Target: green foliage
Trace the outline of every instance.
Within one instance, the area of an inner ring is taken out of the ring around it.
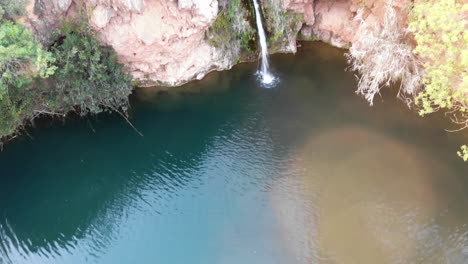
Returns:
[[[441,110],[446,110],[452,114],[452,120],[464,128],[468,127],[468,36],[466,14],[468,10],[468,4],[453,0],[430,0],[426,1],[418,1],[414,5],[410,23],[410,29],[414,34],[417,45],[414,51],[424,63],[425,77],[424,82],[425,88],[416,98],[416,103],[420,108],[419,115],[426,115]],[[459,155],[466,160],[468,155],[465,145]]]
[[[421,92],[417,98],[418,105],[421,106],[420,114],[423,115],[434,112],[440,109],[455,110],[461,112],[464,116],[468,108],[468,77],[467,73],[468,65],[468,32],[465,30],[468,25],[464,17],[463,13],[468,11],[468,4],[463,5],[453,0],[441,0],[435,1],[420,2],[414,6],[410,27],[414,34],[418,45],[414,51],[424,62],[424,68],[426,73],[425,84],[425,90]]]
[[[97,113],[107,110],[126,112],[128,105],[128,97],[132,90],[131,77],[124,72],[123,66],[119,64],[115,52],[109,47],[102,46],[94,36],[92,31],[86,23],[65,22],[57,36],[58,40],[49,53],[44,51],[27,30],[22,26],[5,21],[0,28],[0,72],[1,76],[0,85],[0,138],[14,134],[23,123],[42,113],[52,113],[62,115],[74,110],[79,110],[80,114]],[[47,81],[37,81],[48,77]]]
[[[283,48],[284,46],[289,45],[289,35],[297,35],[301,27],[303,19],[302,15],[289,10],[285,10],[283,7],[283,1],[279,0],[268,0],[263,2],[262,9],[264,16],[265,25],[268,37],[268,43],[270,51],[273,52],[277,51]]]
[[[40,104],[40,98],[41,92],[37,89],[31,84],[23,89],[12,89],[7,96],[0,100],[0,140],[4,137],[13,135],[23,124],[25,120],[30,120],[33,116],[36,105]]]
[[[241,7],[241,1],[239,0],[232,0],[229,2],[229,6],[227,10],[227,16],[230,18],[236,18],[234,17],[238,16],[238,9],[242,8]]]
[[[461,150],[456,153],[466,162],[468,161],[468,147],[467,145],[463,145],[461,148]]]
[[[46,78],[54,73],[56,67],[50,65],[55,61],[51,54],[43,50],[41,46],[36,41],[27,29],[20,25],[9,22],[6,22],[0,25],[0,71],[1,75],[0,84],[0,100],[7,94],[9,89],[20,89],[31,82],[31,78],[38,76]]]
[[[209,29],[207,35],[210,45],[221,49],[230,51],[240,49],[244,54],[249,55],[256,50],[255,39],[256,35],[252,25],[248,23],[252,19],[249,7],[249,2],[238,0],[233,0],[229,2],[226,10],[222,10],[215,21]]]
[[[53,74],[56,68],[53,64],[55,60],[49,52],[44,51],[26,28],[20,25],[9,22],[5,22],[0,25],[0,111],[0,138],[14,132],[26,116],[31,107],[31,101],[23,95],[30,93],[31,88],[30,85],[35,77],[46,78]]]
[[[245,52],[250,53],[255,51],[256,50],[255,37],[255,31],[251,30],[252,31],[247,31],[247,30],[240,33],[241,45],[241,49]]]
[[[0,0],[0,19],[6,18],[5,19],[13,20],[20,16],[24,14],[26,2],[26,0]]]
[[[209,29],[209,31],[208,31],[211,36],[209,40],[210,45],[211,45],[215,47],[221,47],[231,41],[232,35],[231,30],[232,32],[229,19],[225,12],[223,10],[223,12],[219,14],[217,18]]]
[[[95,38],[91,29],[86,23],[67,22],[63,24],[60,34],[62,43],[58,43],[52,47],[52,52],[57,59],[57,63],[58,69],[54,78],[55,85],[54,98],[52,101],[54,108],[60,111],[66,112],[72,109],[77,109],[83,115],[90,113],[98,113],[107,110],[116,110],[121,109],[126,111],[128,106],[128,97],[132,91],[131,76],[125,73],[122,65],[118,63],[118,59],[116,53],[109,47],[102,46],[99,41]]]

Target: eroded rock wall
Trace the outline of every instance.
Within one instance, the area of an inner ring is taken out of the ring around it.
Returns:
[[[352,45],[358,31],[360,24],[357,18],[358,14],[358,10],[362,9],[362,19],[369,24],[377,23],[382,25],[385,12],[385,7],[388,3],[395,8],[402,20],[407,20],[406,8],[411,4],[411,0],[316,0],[284,0],[286,8],[292,9],[299,13],[304,12],[304,23],[300,34],[306,39],[321,40],[337,47],[348,48]],[[309,15],[313,12],[313,16]]]
[[[201,78],[210,71],[228,69],[240,59],[228,55],[227,49],[216,48],[209,43],[206,33],[215,21],[221,10],[225,10],[232,2],[224,0],[30,0],[27,11],[26,23],[44,44],[50,44],[53,39],[51,32],[55,30],[63,19],[85,12],[91,25],[96,31],[102,42],[113,47],[130,73],[143,84],[154,85],[179,85],[191,80]],[[356,18],[359,9],[363,10],[363,19],[369,22],[382,22],[386,0],[262,0],[263,16],[286,16],[284,17],[266,17],[266,26],[269,31],[273,51],[295,52],[295,45],[298,34],[304,39],[322,40],[338,47],[351,47],[360,26]],[[392,4],[405,20],[405,9],[411,0],[393,0]],[[240,15],[238,19],[246,19]]]
[[[102,42],[113,47],[119,56],[120,60],[135,79],[139,80],[144,84],[179,85],[193,79],[201,79],[208,71],[225,69],[232,66],[232,62],[225,58],[222,53],[209,45],[205,39],[205,32],[218,15],[218,0],[212,0],[82,0],[91,25],[96,31]],[[50,34],[65,17],[76,15],[76,3],[71,0],[31,0],[28,6],[28,24],[44,43],[50,42]]]
[[[218,12],[218,2],[214,0],[203,1],[191,0],[169,1],[158,0],[108,1],[98,0],[94,3],[87,3],[87,7],[91,12],[90,20],[91,24],[97,31],[102,41],[114,48],[119,55],[120,59],[135,78],[145,82],[156,82],[166,85],[177,85],[196,78],[201,78],[209,71],[213,69],[224,69],[230,67],[230,62],[223,60],[223,56],[205,41],[205,32],[214,20]]]
[[[303,20],[304,24],[313,25],[315,21],[314,2],[317,0],[282,0],[283,2],[283,6],[286,10],[290,10],[300,14],[303,14]]]

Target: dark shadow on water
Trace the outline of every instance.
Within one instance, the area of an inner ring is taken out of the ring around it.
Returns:
[[[132,114],[132,124],[145,135],[141,138],[117,115],[101,115],[84,119],[69,119],[65,125],[59,124],[36,129],[31,132],[32,138],[24,137],[0,152],[0,166],[2,170],[0,189],[0,253],[0,263],[8,259],[8,251],[14,248],[22,248],[25,253],[53,254],[56,249],[76,246],[75,242],[93,229],[97,229],[96,244],[106,244],[112,239],[113,231],[118,225],[108,221],[119,220],[127,207],[136,206],[141,190],[150,188],[156,193],[161,192],[163,201],[172,195],[177,196],[178,190],[189,184],[193,187],[196,183],[201,159],[206,155],[214,136],[222,129],[229,134],[231,119],[234,124],[244,117],[237,109],[239,104],[249,104],[250,99],[242,88],[227,97],[222,94],[199,90],[196,94],[189,86],[190,94],[158,92],[149,101],[138,100],[146,91],[137,91]],[[234,77],[224,73],[218,73],[215,80],[208,78],[202,86],[209,91],[226,91]],[[156,204],[158,200],[152,200],[147,203]],[[145,99],[151,98],[147,93]]]

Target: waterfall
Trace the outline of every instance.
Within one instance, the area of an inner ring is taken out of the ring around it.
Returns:
[[[267,45],[265,32],[263,26],[259,7],[258,0],[253,0],[254,4],[255,12],[256,19],[257,29],[259,36],[260,43],[261,49],[261,67],[259,72],[258,72],[261,82],[266,85],[272,84],[275,80],[275,77],[269,72],[268,53],[268,49]]]

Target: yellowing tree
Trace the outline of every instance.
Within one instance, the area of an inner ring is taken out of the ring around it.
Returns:
[[[441,110],[447,110],[451,115],[452,120],[456,123],[462,125],[461,129],[468,128],[468,8],[468,4],[454,0],[420,0],[415,2],[409,26],[414,35],[417,45],[413,52],[423,61],[425,73],[424,84],[425,88],[416,96],[416,103],[420,108],[419,114],[424,115]],[[465,146],[458,154],[463,158],[468,161],[468,152]]]

